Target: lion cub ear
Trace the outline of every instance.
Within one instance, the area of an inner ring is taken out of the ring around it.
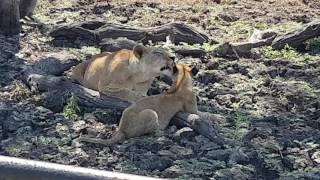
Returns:
[[[142,56],[146,51],[146,47],[142,45],[137,45],[133,48],[133,52],[134,54],[138,59],[142,57]]]
[[[193,77],[194,76],[199,72],[199,68],[198,67],[194,65],[195,66],[191,67],[191,71]]]

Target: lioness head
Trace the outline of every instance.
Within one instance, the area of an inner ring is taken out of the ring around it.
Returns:
[[[168,52],[163,49],[146,47],[142,45],[138,45],[133,48],[133,52],[136,57],[142,62],[147,65],[148,71],[155,74],[160,75],[166,75],[170,77],[172,77],[173,73],[173,69],[175,66],[175,56],[172,54]]]

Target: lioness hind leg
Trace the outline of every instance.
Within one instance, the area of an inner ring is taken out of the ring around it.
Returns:
[[[135,137],[156,132],[160,127],[158,120],[158,116],[156,112],[153,110],[149,109],[145,109],[137,114],[136,118],[134,118],[134,124],[136,124],[132,127],[128,127],[132,133],[128,134],[128,137]]]
[[[104,87],[100,89],[99,88],[99,93],[100,92],[106,95],[117,97],[124,100],[131,102],[134,102],[138,100],[143,97],[144,97],[143,95],[134,91],[130,90],[126,88],[118,88]]]
[[[75,66],[73,70],[72,71],[70,78],[79,82],[79,83],[83,83],[82,82],[84,78],[84,75],[89,63],[92,61],[89,60],[84,62],[83,62]]]

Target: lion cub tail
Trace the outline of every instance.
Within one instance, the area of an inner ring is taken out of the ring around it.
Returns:
[[[110,139],[100,139],[96,138],[82,137],[79,138],[79,141],[93,143],[98,144],[109,145],[119,143],[124,141],[125,140],[125,136],[121,131],[117,131]]]

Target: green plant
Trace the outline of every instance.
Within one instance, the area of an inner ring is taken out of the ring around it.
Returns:
[[[235,125],[236,129],[247,128],[249,127],[249,122],[250,120],[248,116],[242,113],[236,113],[235,121]]]
[[[305,43],[306,45],[306,50],[311,51],[311,53],[316,54],[316,53],[320,53],[320,38],[314,38],[309,40]]]
[[[260,51],[265,58],[272,59],[286,59],[290,60],[295,59],[299,57],[299,53],[293,48],[287,45],[282,49],[280,50],[275,50],[271,47],[270,46],[261,48]]]
[[[239,112],[232,116],[232,123],[234,127],[233,129],[227,132],[226,136],[227,136],[233,139],[239,139],[246,133],[248,128],[249,128],[250,117],[247,115]]]
[[[72,120],[74,120],[78,118],[78,114],[80,113],[80,109],[78,105],[74,96],[75,95],[70,95],[72,96],[68,99],[66,104],[63,109],[63,113],[65,117],[66,118]]]
[[[81,52],[85,54],[92,55],[98,54],[101,53],[101,50],[98,48],[91,46],[85,46],[81,47]]]

